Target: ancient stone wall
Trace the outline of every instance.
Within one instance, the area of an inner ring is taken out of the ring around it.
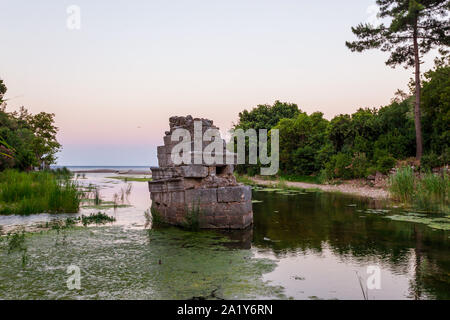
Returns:
[[[230,157],[235,160],[235,156],[226,151],[225,141],[221,138],[223,149],[216,154],[224,159],[220,163],[206,164],[204,160],[199,164],[193,164],[194,149],[192,144],[191,153],[191,164],[174,164],[172,157],[172,149],[179,141],[172,141],[172,133],[179,128],[188,130],[194,136],[194,121],[202,122],[202,133],[209,129],[217,129],[211,120],[205,119],[194,119],[190,116],[185,117],[170,117],[170,131],[165,132],[164,145],[157,148],[159,167],[151,167],[153,180],[149,182],[149,188],[152,201],[152,210],[156,210],[166,223],[177,225],[183,225],[186,221],[186,215],[192,212],[199,212],[199,228],[211,228],[244,229],[253,223],[253,217],[251,195],[251,187],[238,184],[233,174],[234,165],[229,162]],[[209,142],[203,142],[203,149]]]

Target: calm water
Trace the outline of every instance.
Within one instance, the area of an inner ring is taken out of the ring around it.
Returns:
[[[132,182],[132,193],[123,202],[131,207],[101,210],[117,218],[115,223],[100,227],[78,228],[61,233],[54,231],[28,235],[26,241],[28,259],[26,266],[22,267],[20,254],[7,252],[7,241],[0,241],[0,298],[39,299],[186,299],[196,297],[214,298],[349,299],[363,299],[361,284],[366,287],[367,267],[374,266],[381,269],[381,289],[368,290],[369,299],[450,299],[450,232],[431,229],[424,225],[394,221],[384,217],[396,211],[377,211],[385,208],[385,204],[348,196],[314,192],[290,195],[274,192],[254,191],[253,198],[262,202],[254,203],[254,227],[250,230],[231,232],[219,232],[205,231],[193,233],[174,228],[149,230],[143,212],[151,206],[146,182]],[[102,198],[107,202],[128,185],[124,182],[109,178],[112,174],[88,174],[86,179],[78,180],[83,185],[94,184],[100,186]],[[10,216],[0,218],[0,225],[6,228],[16,225],[30,224],[73,215],[36,215],[28,217]],[[82,277],[81,290],[68,290],[66,284],[68,276],[66,272],[69,265],[80,266]],[[92,213],[99,210],[83,208],[80,214]]]

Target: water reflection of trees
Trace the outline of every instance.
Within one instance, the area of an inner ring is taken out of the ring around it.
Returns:
[[[262,202],[254,205],[254,223],[253,246],[270,250],[279,258],[309,252],[320,254],[325,246],[342,261],[349,259],[363,263],[370,261],[376,261],[393,272],[404,274],[410,272],[411,259],[414,259],[414,277],[410,289],[410,298],[419,299],[429,296],[450,300],[450,241],[448,232],[436,231],[425,226],[404,222],[391,221],[375,214],[367,214],[358,210],[381,205],[368,200],[335,194],[319,193],[297,196],[289,196],[273,193],[259,192],[253,196]],[[357,207],[350,207],[349,204],[357,204]]]

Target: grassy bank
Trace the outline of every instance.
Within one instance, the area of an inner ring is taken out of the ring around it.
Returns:
[[[148,177],[139,177],[121,176],[110,176],[112,177],[107,177],[107,179],[112,179],[121,180],[125,182],[145,182],[152,181],[152,178]]]
[[[272,188],[283,190],[306,191],[321,191],[320,188],[311,187],[311,185],[317,184],[312,182],[304,182],[310,184],[310,186],[306,187],[299,187],[292,185],[292,182],[302,182],[304,181],[294,181],[288,180],[283,177],[270,176],[264,177],[257,177],[261,179],[260,181],[265,183],[258,183],[258,179],[245,175],[235,174],[237,182],[247,185],[255,187],[268,188]]]
[[[413,169],[409,167],[404,167],[399,169],[396,173],[390,177],[390,190],[391,194],[394,199],[402,202],[417,208],[429,211],[437,211],[450,212],[450,201],[449,197],[450,185],[450,178],[448,174],[439,175],[431,173],[425,173],[420,175],[416,175]]]
[[[6,170],[0,173],[0,214],[4,215],[13,214],[26,215],[38,213],[73,213],[79,211],[80,199],[80,194],[75,183],[70,180],[68,175],[58,172],[20,172],[13,170]]]

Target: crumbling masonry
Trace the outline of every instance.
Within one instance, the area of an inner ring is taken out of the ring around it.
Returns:
[[[164,139],[164,145],[158,147],[157,152],[159,167],[151,167],[153,180],[149,182],[150,195],[152,202],[152,209],[156,211],[167,224],[182,225],[186,222],[186,214],[194,212],[199,212],[199,228],[244,229],[253,223],[253,218],[251,194],[251,187],[238,184],[233,174],[234,166],[229,160],[231,154],[232,160],[236,159],[235,155],[226,151],[225,141],[220,137],[223,153],[216,153],[215,157],[223,157],[223,161],[218,161],[212,164],[207,164],[204,159],[198,164],[194,164],[194,142],[191,142],[192,146],[188,163],[174,164],[172,156],[172,148],[180,142],[172,140],[172,135],[176,129],[186,129],[194,138],[194,122],[200,122],[202,126],[202,134],[209,129],[219,129],[213,125],[213,121],[206,119],[193,119],[191,115],[186,117],[170,117],[170,131],[166,132]],[[203,149],[211,142],[202,142]]]

